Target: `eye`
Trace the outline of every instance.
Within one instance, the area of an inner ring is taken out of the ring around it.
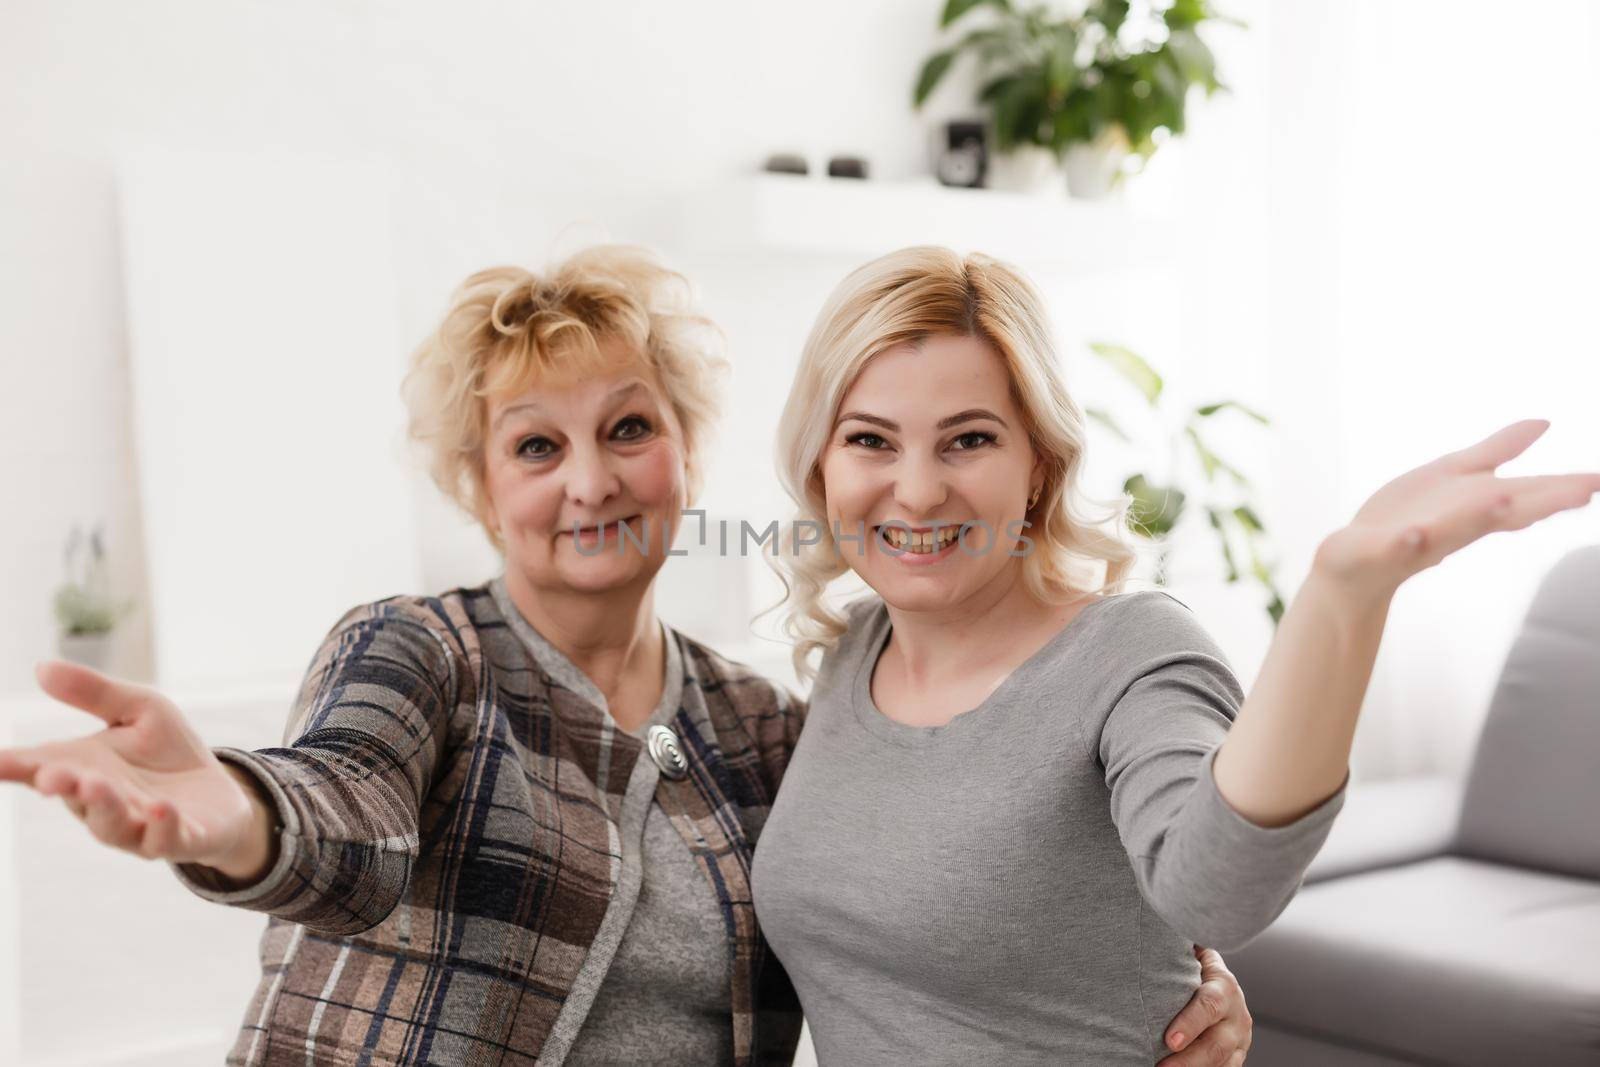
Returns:
[[[629,415],[620,420],[613,429],[613,437],[620,440],[637,440],[650,433],[653,428],[648,420],[638,415]]]
[[[887,446],[887,442],[878,434],[869,432],[861,432],[847,436],[846,444],[858,444],[871,450],[880,450]]]
[[[986,431],[971,431],[958,435],[952,442],[952,447],[956,450],[970,450],[994,443],[997,435]]]
[[[542,459],[554,453],[556,445],[549,439],[542,436],[531,436],[518,443],[516,451],[519,456],[536,459]]]

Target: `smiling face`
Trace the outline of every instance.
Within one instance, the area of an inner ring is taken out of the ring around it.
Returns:
[[[523,392],[490,401],[482,471],[489,522],[499,529],[508,570],[533,590],[596,593],[648,585],[665,559],[686,498],[686,448],[683,433],[656,375],[638,357],[617,343],[601,344],[607,363],[568,380],[546,380]],[[625,523],[633,538],[625,537],[617,524]]]
[[[1003,359],[988,342],[970,336],[934,335],[915,346],[901,344],[872,357],[846,392],[820,463],[828,522],[850,536],[864,527],[868,535],[864,552],[854,541],[840,540],[840,550],[847,564],[890,605],[905,611],[936,611],[956,606],[997,582],[1014,580],[1021,561],[1018,536],[1030,493],[1042,483],[1042,471],[1024,427]],[[954,535],[970,523],[964,542]]]

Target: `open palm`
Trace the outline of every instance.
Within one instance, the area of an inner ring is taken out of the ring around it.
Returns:
[[[1493,473],[1498,467],[1523,452],[1548,429],[1548,421],[1535,419],[1516,422],[1463,450],[1446,454],[1389,482],[1371,496],[1348,525],[1328,537],[1319,548],[1316,562],[1329,573],[1374,592],[1391,592],[1403,581],[1489,533],[1521,529],[1558,512],[1584,506],[1600,488],[1600,472],[1502,478]]]
[[[154,689],[116,680],[84,667],[54,660],[38,667],[39,685],[53,698],[94,715],[106,724],[102,730],[88,736],[27,747],[0,749],[0,780],[26,784],[45,796],[59,796],[101,842],[147,858],[206,863],[229,853],[249,830],[252,806],[242,787],[216,758],[173,703]]]

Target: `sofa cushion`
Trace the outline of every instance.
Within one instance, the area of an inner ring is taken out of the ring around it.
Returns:
[[[1576,550],[1560,560],[1542,582],[1501,672],[1467,783],[1455,851],[1495,861],[1600,878],[1600,834],[1595,831],[1594,816],[1600,808],[1600,686],[1600,545]]]
[[[1351,1046],[1458,1065],[1539,1064],[1543,1067],[1600,1063],[1600,883],[1453,857],[1442,857],[1305,886],[1275,923],[1255,941],[1229,955],[1254,1014],[1263,1022]]]
[[[1459,821],[1463,783],[1447,777],[1421,776],[1349,785],[1345,803],[1324,844],[1306,872],[1304,880],[1307,884],[1368,870],[1396,866],[1449,852]]]

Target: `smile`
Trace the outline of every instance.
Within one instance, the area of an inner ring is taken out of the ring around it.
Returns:
[[[879,526],[876,531],[890,548],[913,555],[937,555],[946,551],[958,541],[961,525],[950,525],[936,529],[910,530],[900,526]]]
[[[620,520],[616,520],[599,525],[577,527],[576,536],[586,542],[598,540],[603,534],[608,537],[621,537],[620,527],[625,524],[631,524],[641,516],[633,515]],[[562,535],[574,535],[574,528],[570,525],[560,531]]]

